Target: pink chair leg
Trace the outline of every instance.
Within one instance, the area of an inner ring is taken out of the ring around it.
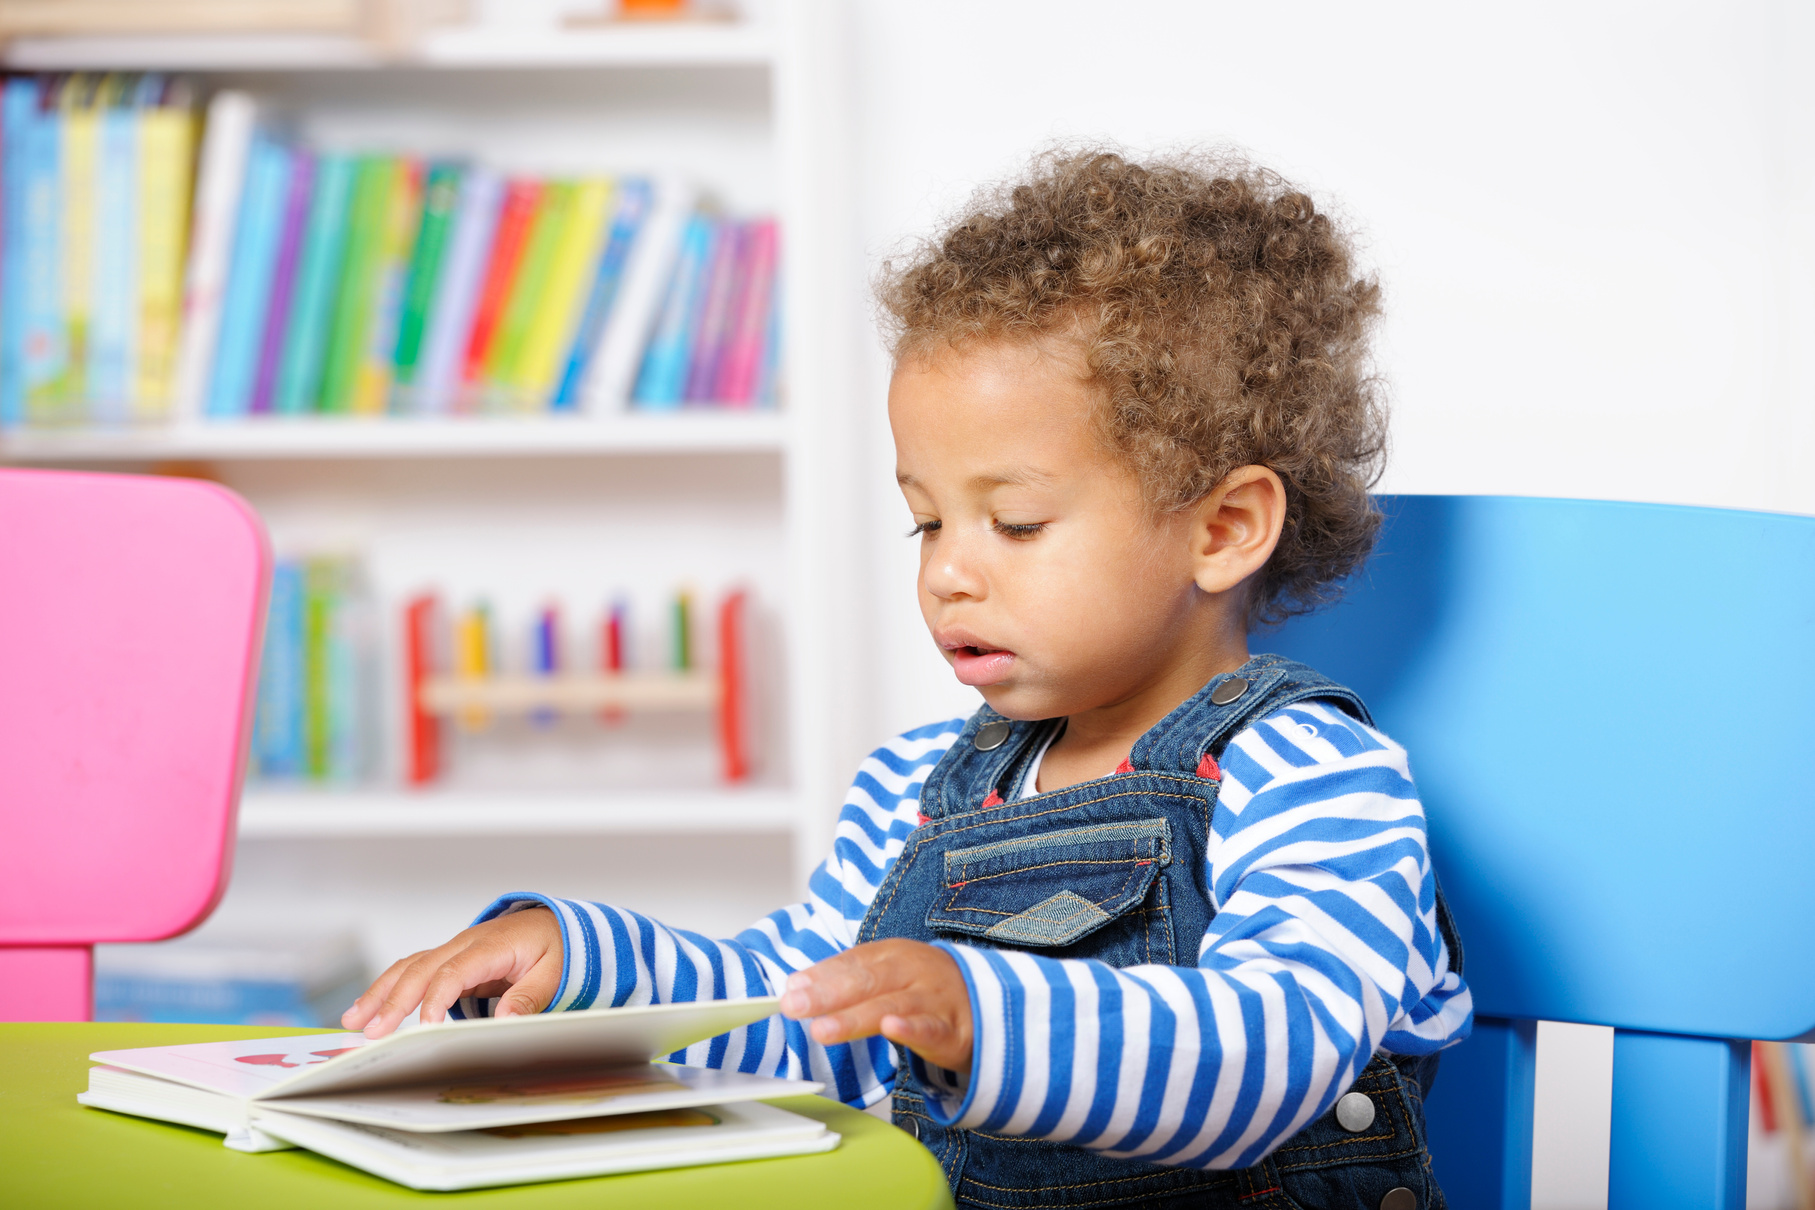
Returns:
[[[87,1021],[92,1019],[92,947],[82,946],[0,946],[0,1022],[45,1021]]]

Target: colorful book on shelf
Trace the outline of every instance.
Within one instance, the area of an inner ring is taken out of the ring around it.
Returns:
[[[62,203],[63,228],[60,251],[65,359],[54,394],[62,420],[73,421],[83,419],[88,395],[89,338],[94,295],[93,258],[96,233],[97,185],[100,128],[99,91],[101,76],[76,72],[65,81],[60,100]]]
[[[577,181],[542,290],[527,330],[513,382],[520,401],[531,408],[547,409],[557,389],[565,355],[572,346],[589,286],[596,277],[610,218],[611,183],[598,177]]]
[[[364,355],[356,377],[352,411],[365,415],[381,414],[387,409],[393,377],[393,361],[414,234],[420,218],[424,172],[419,160],[395,160],[384,217],[383,237],[372,287],[373,297]]]
[[[658,324],[650,340],[634,392],[635,405],[646,410],[671,410],[682,402],[689,357],[692,351],[694,326],[698,317],[720,224],[711,216],[696,214],[689,218]]]
[[[201,415],[208,400],[208,378],[214,365],[225,296],[256,124],[256,107],[250,95],[231,89],[218,92],[209,102],[197,172],[188,261],[183,290],[181,335],[176,371],[176,405],[181,415]]]
[[[776,1012],[774,997],[633,1006],[425,1025],[374,1041],[353,1033],[306,1035],[97,1052],[82,1105],[179,1123],[225,1135],[225,1146],[250,1153],[301,1146],[409,1187],[451,1190],[831,1150],[840,1140],[821,1123],[760,1103],[757,1099],[816,1092],[822,1084],[656,1061],[695,1043],[755,1023]]]
[[[352,412],[361,368],[365,358],[377,301],[377,290],[389,233],[389,217],[399,164],[389,156],[363,156],[358,160],[347,214],[344,248],[321,377],[319,410],[327,414]]]
[[[30,77],[11,77],[0,84],[0,426],[16,426],[24,421],[24,350],[27,328],[27,265],[30,234],[26,185],[39,103],[40,83]]]
[[[286,778],[299,776],[306,770],[301,711],[305,634],[303,622],[304,570],[296,561],[283,560],[274,565],[261,664],[252,749],[257,773],[266,777]]]
[[[746,269],[743,251],[745,224],[727,221],[721,224],[700,297],[698,315],[693,324],[692,343],[682,395],[683,401],[690,403],[711,402],[729,330],[733,303],[741,284],[739,279]]]
[[[334,315],[346,238],[348,213],[356,167],[352,157],[326,153],[316,160],[315,176],[278,377],[274,410],[287,415],[317,411],[324,359]]]
[[[759,219],[749,224],[743,248],[745,262],[727,326],[727,334],[710,397],[723,402],[748,404],[754,401],[764,355],[778,254],[777,225],[773,219]]]
[[[778,275],[771,284],[767,310],[768,316],[761,362],[751,398],[756,405],[773,408],[780,394],[781,353],[783,314],[781,306],[781,283]]]
[[[393,389],[397,411],[415,411],[419,373],[432,309],[440,286],[464,170],[458,165],[442,163],[430,166],[424,182],[421,216],[411,249],[393,353],[394,379]]]
[[[114,72],[105,78],[97,98],[100,125],[96,183],[95,243],[87,383],[90,419],[104,426],[129,420],[136,359],[137,238],[136,190],[138,117],[134,76]]]
[[[282,233],[289,198],[292,163],[292,151],[266,133],[256,134],[248,155],[219,325],[212,372],[206,379],[205,414],[214,418],[242,416],[250,411]]]
[[[651,199],[651,187],[648,181],[633,179],[619,182],[613,197],[612,213],[605,244],[574,331],[561,377],[550,399],[551,410],[568,411],[575,409],[620,291],[630,253],[646,219]]]
[[[471,330],[504,195],[504,180],[496,173],[479,165],[466,170],[461,181],[439,291],[432,305],[415,398],[400,401],[404,410],[443,414],[451,409],[464,364],[467,337]]]
[[[695,191],[680,181],[666,178],[652,185],[647,215],[627,252],[622,280],[580,388],[585,410],[596,415],[627,408],[648,346],[660,318],[695,203]]]
[[[60,418],[59,395],[67,355],[62,308],[63,272],[59,254],[63,238],[61,142],[57,118],[61,86],[53,77],[37,88],[31,115],[23,130],[21,196],[24,241],[18,251],[22,276],[20,364],[25,419],[30,422],[55,422]]]
[[[520,178],[507,184],[490,251],[488,264],[479,292],[464,353],[460,386],[463,406],[478,401],[486,381],[486,369],[493,355],[491,351],[544,190],[543,182]]]
[[[249,410],[258,415],[276,411],[279,376],[295,293],[315,179],[316,157],[303,149],[292,150],[291,163],[263,327]]]
[[[576,187],[571,182],[555,181],[546,183],[541,201],[526,238],[519,267],[508,293],[483,364],[486,403],[508,410],[520,410],[526,402],[521,395],[524,354],[552,273],[555,255],[573,218]]]
[[[138,373],[134,402],[136,419],[166,419],[175,393],[184,301],[184,278],[190,226],[191,168],[195,158],[196,124],[187,88],[181,81],[147,75],[142,83],[139,129],[139,278]]]

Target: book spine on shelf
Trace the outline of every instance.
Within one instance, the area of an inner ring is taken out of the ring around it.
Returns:
[[[93,274],[94,299],[88,378],[92,420],[107,426],[128,420],[136,352],[137,249],[136,244],[137,113],[133,102],[133,78],[116,73],[107,77],[102,90],[96,193],[96,243]]]
[[[66,350],[62,306],[62,270],[59,253],[63,238],[58,103],[59,90],[53,81],[47,81],[39,92],[25,140],[25,170],[22,185],[25,231],[22,257],[24,332],[20,350],[24,408],[27,421],[55,420]]]
[[[197,174],[188,263],[183,290],[180,341],[176,369],[175,403],[179,416],[199,415],[208,397],[208,375],[214,364],[223,302],[254,131],[256,108],[250,96],[235,89],[216,93],[208,107]]]
[[[477,165],[465,173],[459,191],[439,297],[433,306],[423,354],[418,395],[418,409],[427,413],[446,413],[453,404],[489,252],[498,222],[505,187],[500,175]]]
[[[319,407],[323,413],[351,412],[375,308],[377,280],[388,227],[389,206],[397,164],[387,156],[365,156],[358,163],[348,215],[342,264],[323,368]]]
[[[600,340],[613,311],[630,252],[648,212],[651,191],[648,182],[634,179],[620,182],[615,191],[609,232],[583,310],[575,328],[563,373],[550,401],[551,410],[570,411],[577,407]]]
[[[256,137],[249,155],[219,327],[213,370],[208,379],[205,414],[212,418],[240,416],[250,411],[266,312],[272,298],[272,286],[291,173],[291,155],[288,149],[262,134]]]
[[[417,387],[429,320],[444,276],[443,272],[456,203],[459,196],[462,170],[458,165],[436,164],[429,168],[424,185],[421,217],[411,252],[393,358],[395,411],[412,412],[418,411]]]
[[[713,393],[718,400],[729,403],[750,404],[753,400],[763,358],[777,254],[776,225],[774,219],[759,219],[752,223],[746,243],[747,264],[734,312],[735,317]]]
[[[643,360],[634,395],[636,406],[649,410],[671,410],[681,404],[688,359],[692,349],[693,324],[697,319],[707,271],[711,263],[718,225],[712,217],[695,214],[688,223],[660,319]]]
[[[28,149],[39,103],[39,82],[28,77],[12,77],[0,85],[0,229],[0,363],[0,427],[14,427],[24,420],[24,381],[23,368],[26,325],[26,264],[29,234],[25,183],[29,173]]]
[[[764,338],[763,353],[755,387],[752,393],[752,401],[759,406],[771,408],[776,406],[780,394],[781,360],[781,347],[783,336],[782,283],[778,272],[771,284],[767,310],[767,321]]]
[[[340,155],[324,155],[318,158],[309,215],[278,381],[275,410],[288,415],[318,410],[323,360],[338,289],[355,168],[352,158]]]
[[[671,178],[653,185],[648,215],[628,252],[618,297],[604,323],[582,392],[585,409],[594,415],[627,408],[643,357],[662,313],[663,302],[669,290],[695,199],[692,189]]]
[[[596,279],[606,237],[612,193],[611,182],[597,177],[576,183],[569,207],[569,214],[554,252],[541,299],[527,334],[518,375],[523,401],[532,409],[551,409],[565,352],[571,347],[580,321],[586,287]]]
[[[524,354],[549,281],[555,252],[562,242],[573,213],[575,186],[569,182],[548,182],[526,240],[518,272],[508,294],[484,367],[489,403],[506,410],[520,410],[524,405]]]
[[[250,409],[254,414],[266,414],[275,410],[280,367],[296,290],[297,271],[300,262],[315,177],[316,158],[307,151],[297,149],[292,152],[291,167],[264,328],[261,339]]]
[[[393,377],[393,362],[411,246],[420,216],[424,176],[422,163],[412,160],[395,161],[384,216],[383,240],[374,274],[372,309],[365,351],[356,379],[353,411],[367,415],[382,414],[387,408]]]
[[[175,391],[184,294],[184,270],[188,245],[191,173],[196,139],[196,120],[181,82],[148,76],[139,125],[139,291],[139,348],[137,386],[134,397],[136,419],[166,419]]]
[[[711,402],[728,328],[728,317],[742,262],[743,224],[725,220],[720,224],[711,262],[700,294],[698,319],[694,322],[693,346],[689,356],[682,398],[687,403]]]
[[[327,699],[326,704],[327,751],[325,775],[329,780],[343,783],[361,779],[367,772],[367,720],[373,715],[366,694],[369,679],[364,666],[369,652],[368,617],[363,581],[358,568],[349,560],[340,560],[335,567],[335,594],[326,632]]]
[[[326,560],[310,560],[304,572],[302,685],[301,704],[303,747],[303,773],[313,778],[326,778],[330,765],[331,731],[329,719],[331,660],[329,648],[335,590],[333,564]]]
[[[541,181],[521,179],[511,181],[506,187],[486,271],[479,293],[464,353],[460,385],[462,406],[472,406],[480,397],[494,338],[522,257],[530,226],[540,205],[543,189]]]
[[[78,72],[67,79],[61,96],[61,151],[63,230],[61,257],[63,274],[62,291],[65,356],[59,381],[53,393],[58,420],[71,424],[86,419],[87,381],[93,300],[93,261],[96,220],[96,181],[100,126],[97,106],[100,77]]]
[[[254,731],[254,753],[259,774],[268,777],[292,777],[301,774],[304,764],[300,704],[302,683],[304,570],[295,561],[279,561],[273,572]]]

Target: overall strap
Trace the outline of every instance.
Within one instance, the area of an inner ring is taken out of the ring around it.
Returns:
[[[1298,702],[1315,699],[1332,701],[1370,727],[1373,719],[1359,696],[1352,690],[1302,664],[1274,654],[1256,655],[1238,670],[1216,677],[1138,740],[1129,759],[1133,769],[1196,774],[1205,756],[1219,757],[1233,736],[1259,719]]]

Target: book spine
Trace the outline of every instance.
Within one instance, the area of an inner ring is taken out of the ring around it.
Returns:
[[[184,100],[166,83],[163,96],[141,110],[139,129],[139,347],[135,412],[138,419],[163,419],[169,414],[175,389],[188,230],[189,190],[196,138],[195,117]]]
[[[97,106],[99,78],[78,72],[65,83],[61,105],[63,230],[62,253],[65,356],[60,380],[54,392],[59,419],[69,423],[84,418],[89,395],[87,379],[94,294],[93,288],[100,122]]]
[[[582,391],[586,410],[595,414],[624,409],[631,401],[632,388],[661,311],[674,271],[694,200],[693,191],[679,181],[665,180],[653,186],[648,216],[629,251],[618,296],[603,327]]]
[[[456,203],[459,196],[462,170],[456,165],[438,164],[429,169],[423,192],[422,215],[411,254],[393,358],[398,411],[418,411],[416,392],[431,312],[441,283]]]
[[[542,183],[531,180],[515,180],[506,189],[492,245],[489,263],[480,289],[463,357],[460,387],[463,403],[470,403],[482,389],[491,345],[524,249],[530,226],[541,200]]]
[[[339,284],[355,165],[349,157],[325,154],[317,160],[316,174],[289,325],[278,380],[275,409],[282,414],[298,414],[318,410],[323,360]]]
[[[563,355],[571,346],[580,320],[586,286],[596,278],[606,236],[612,190],[610,182],[591,178],[575,185],[568,216],[554,253],[537,312],[531,323],[521,359],[519,379],[526,404],[538,408],[550,407],[557,388]]]
[[[375,295],[380,260],[388,225],[387,220],[395,164],[387,157],[362,157],[357,170],[347,221],[344,253],[322,372],[319,406],[323,413],[345,413],[351,410],[376,302]]]
[[[182,324],[176,371],[175,403],[179,417],[199,415],[208,397],[208,379],[214,364],[224,298],[254,130],[255,107],[251,97],[234,89],[217,93],[208,106],[198,170],[187,270],[182,299]]]
[[[49,81],[40,93],[27,133],[23,196],[25,232],[23,253],[24,329],[21,351],[24,407],[27,421],[56,420],[58,395],[66,353],[62,303],[62,272],[59,253],[63,239],[59,131],[56,89]]]
[[[267,777],[293,777],[302,771],[301,690],[303,571],[295,562],[280,561],[274,568],[260,676],[254,732],[254,752],[259,773]]]
[[[720,224],[711,262],[700,297],[699,314],[695,324],[682,398],[689,403],[711,403],[728,330],[729,314],[739,284],[738,277],[743,261],[744,224],[727,221]]]
[[[88,377],[92,418],[102,424],[122,424],[129,416],[136,323],[136,217],[134,213],[137,167],[137,121],[129,77],[112,75],[104,86],[97,171],[96,253],[93,274],[94,303]]]
[[[777,231],[774,219],[763,219],[753,223],[749,238],[747,271],[736,310],[736,321],[721,368],[714,395],[725,402],[747,404],[752,402],[763,356],[776,265]]]
[[[671,410],[681,403],[688,358],[692,348],[692,325],[697,317],[707,269],[711,263],[717,223],[710,217],[696,214],[689,220],[660,320],[646,352],[633,398],[637,406],[651,410]]]
[[[484,375],[488,388],[488,402],[511,410],[523,405],[522,361],[532,325],[544,294],[555,250],[562,240],[572,212],[575,186],[566,182],[549,182],[544,189],[542,202],[531,225],[515,280],[510,287],[495,335],[484,362]]]
[[[434,306],[422,362],[419,402],[422,412],[443,413],[451,409],[486,265],[499,217],[504,188],[502,178],[487,169],[475,166],[466,173],[460,189],[440,295]]]
[[[394,162],[384,219],[384,235],[372,286],[372,310],[366,346],[356,380],[353,411],[366,415],[381,414],[387,409],[393,377],[393,361],[411,247],[420,218],[424,175],[420,161],[402,160]]]
[[[764,338],[763,353],[751,402],[759,406],[772,408],[776,406],[781,392],[781,345],[783,337],[782,286],[778,259],[778,270],[771,284],[767,308],[767,321]]]
[[[552,410],[571,411],[579,405],[583,389],[620,290],[629,256],[648,213],[651,191],[647,181],[633,180],[620,183],[614,196],[614,211],[604,249],[573,338],[564,370],[550,403]]]
[[[270,305],[279,238],[291,175],[290,152],[262,135],[255,140],[249,156],[218,334],[214,367],[209,377],[205,413],[213,419],[245,415],[250,409],[267,309]]]
[[[279,373],[296,290],[296,281],[315,177],[315,156],[299,149],[292,152],[291,166],[264,329],[262,334],[250,408],[254,414],[270,414],[275,408]]]
[[[24,420],[24,361],[26,293],[25,269],[28,245],[26,186],[29,169],[27,150],[32,136],[31,129],[39,104],[39,83],[30,77],[12,77],[0,85],[0,207],[0,339],[0,428],[17,426]]]
[[[324,779],[329,773],[331,734],[329,717],[331,662],[329,646],[336,592],[334,564],[327,560],[316,559],[309,562],[304,574],[303,617],[302,700],[303,773],[314,779]]]

